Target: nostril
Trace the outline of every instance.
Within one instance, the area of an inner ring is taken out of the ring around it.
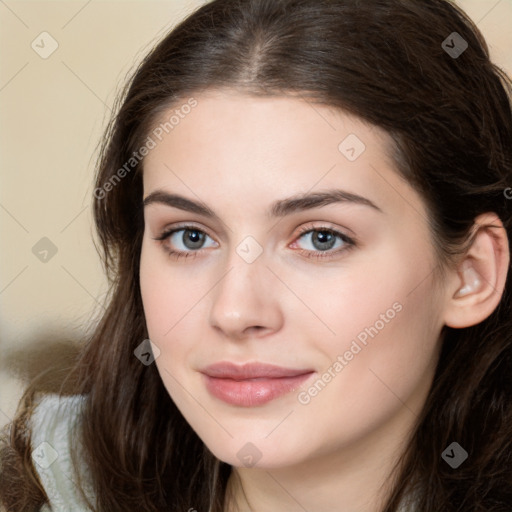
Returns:
[[[246,333],[260,333],[266,329],[266,327],[262,326],[252,326],[245,329]]]

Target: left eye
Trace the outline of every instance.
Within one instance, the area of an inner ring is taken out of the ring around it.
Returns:
[[[308,247],[301,247],[305,250],[312,251],[319,251],[323,252],[341,248],[348,245],[351,245],[351,240],[341,233],[332,230],[322,229],[312,229],[302,234],[297,240],[306,239]]]

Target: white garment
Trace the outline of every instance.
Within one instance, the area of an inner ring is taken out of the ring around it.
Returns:
[[[85,399],[82,395],[64,397],[54,394],[49,394],[42,397],[34,411],[32,418],[31,430],[32,440],[32,461],[51,504],[44,505],[39,512],[91,512],[83,500],[74,482],[76,478],[73,470],[70,451],[70,447],[72,442],[71,433],[79,418],[80,407]],[[86,496],[94,503],[92,489],[85,468],[80,469],[84,479]],[[80,445],[78,441],[78,453],[80,453]]]

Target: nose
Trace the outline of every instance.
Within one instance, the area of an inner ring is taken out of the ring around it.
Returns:
[[[262,337],[279,330],[283,323],[283,313],[279,299],[279,290],[278,281],[266,265],[263,256],[254,262],[248,263],[234,253],[229,263],[229,270],[212,291],[212,302],[209,321],[211,326],[227,338],[239,340],[249,337]]]

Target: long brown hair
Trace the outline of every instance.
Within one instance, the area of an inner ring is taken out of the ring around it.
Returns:
[[[142,161],[125,166],[143,146],[155,122],[166,109],[182,104],[205,89],[230,88],[261,96],[297,94],[308,101],[339,108],[386,130],[394,140],[397,171],[422,195],[428,208],[433,241],[442,265],[448,265],[467,240],[478,214],[496,212],[512,241],[511,201],[505,192],[512,184],[512,119],[509,78],[490,61],[487,45],[476,27],[461,10],[446,0],[218,0],[207,3],[174,28],[143,60],[117,103],[116,113],[107,130],[98,166],[94,204],[95,219],[103,259],[112,285],[107,310],[76,363],[77,392],[87,395],[80,433],[98,499],[90,507],[103,512],[129,511],[223,510],[230,466],[214,458],[181,415],[164,387],[155,365],[143,366],[132,352],[147,336],[139,286],[139,262],[144,225],[142,210]],[[500,305],[483,323],[464,329],[444,328],[442,351],[432,386],[411,440],[397,466],[400,476],[382,512],[395,512],[407,494],[414,494],[420,512],[510,512],[512,501],[512,330],[511,275],[510,271]],[[10,511],[32,510],[46,499],[34,476],[23,428],[29,413],[34,390],[29,391],[11,430],[13,444],[4,448],[1,497]],[[455,471],[441,459],[441,452],[455,439],[471,456]]]

